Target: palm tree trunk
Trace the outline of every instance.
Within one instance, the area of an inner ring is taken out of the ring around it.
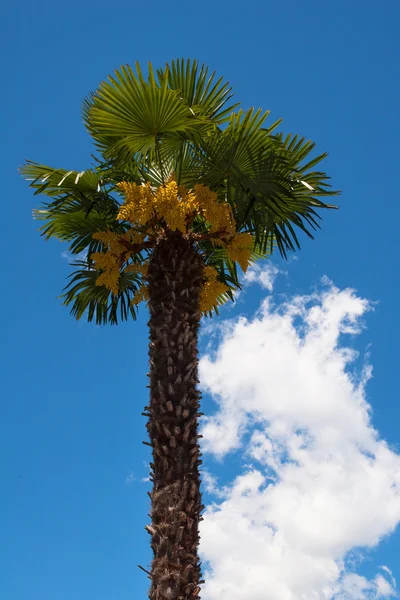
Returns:
[[[151,514],[152,523],[147,529],[152,539],[151,544],[154,554],[151,571],[150,600],[199,600],[201,569],[197,551],[199,542],[198,528],[202,511],[199,467],[201,463],[198,439],[198,426],[200,393],[196,388],[198,381],[198,359],[199,297],[203,281],[203,268],[201,258],[187,239],[177,232],[169,234],[157,244],[148,269],[150,321],[150,402],[147,427],[153,449],[153,461],[151,465],[151,477],[154,489],[150,495],[152,505]]]

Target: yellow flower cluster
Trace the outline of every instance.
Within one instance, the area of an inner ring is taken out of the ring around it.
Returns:
[[[189,192],[183,200],[178,191],[178,187],[176,181],[172,181],[167,184],[158,188],[155,197],[155,207],[157,217],[163,219],[169,228],[173,231],[177,230],[186,234],[186,222],[188,214],[193,212],[195,201],[193,194]]]
[[[218,303],[218,296],[227,292],[229,290],[228,286],[218,280],[218,271],[213,267],[206,265],[203,270],[203,273],[206,280],[201,290],[199,308],[202,313],[209,313]]]
[[[218,296],[227,292],[229,288],[224,283],[217,281],[206,281],[201,292],[199,308],[202,313],[207,313],[211,311],[218,303]]]
[[[250,263],[251,255],[251,251],[253,244],[253,239],[251,233],[237,233],[232,239],[226,246],[227,253],[231,260],[238,262],[243,271],[245,273]]]
[[[133,244],[143,242],[148,234],[153,234],[155,228],[164,226],[173,231],[177,230],[184,234],[188,233],[194,216],[199,214],[206,222],[211,244],[225,248],[231,260],[238,262],[245,272],[251,259],[252,235],[247,233],[237,233],[235,220],[230,205],[226,202],[218,202],[217,194],[204,185],[200,184],[195,185],[193,190],[188,190],[171,178],[166,184],[155,189],[148,183],[141,185],[122,181],[118,186],[125,196],[125,202],[121,205],[117,218],[143,228],[144,233],[138,234],[132,230],[120,235],[110,231],[96,233],[92,237],[102,242],[107,248],[106,252],[92,254],[96,268],[102,271],[96,282],[97,285],[103,285],[117,295],[121,267],[125,260],[129,259],[132,254],[123,242]],[[212,267],[204,265],[205,281],[200,300],[200,310],[205,314],[218,304],[218,297],[230,290],[227,285],[218,280],[218,272]],[[128,265],[123,271],[127,273],[132,272],[140,274],[146,279],[148,263]],[[144,283],[135,295],[131,303],[136,304],[148,298],[148,288]],[[211,236],[218,233],[216,237]]]
[[[95,284],[98,286],[104,286],[110,290],[116,295],[118,294],[119,288],[120,271],[118,265],[118,258],[109,252],[104,253],[95,253],[91,255],[91,257],[95,264],[95,268],[103,271],[97,279]]]
[[[126,241],[130,243],[139,243],[143,241],[144,236],[132,231],[121,234],[109,231],[97,232],[92,235],[93,239],[100,241],[107,247],[107,252],[95,252],[90,256],[94,263],[94,267],[102,272],[96,280],[96,285],[100,286],[104,286],[117,295],[119,291],[120,268],[123,261],[130,257],[132,253],[127,250],[124,244],[120,242]],[[147,271],[147,265],[132,265],[124,270],[128,272],[130,270],[140,273],[144,276]]]
[[[134,183],[122,182],[117,185],[124,193],[126,198],[125,202],[121,207],[117,217],[119,219],[129,221],[141,225],[145,225],[155,216],[154,211],[154,195],[149,183],[142,185],[138,185]]]
[[[148,225],[153,218],[158,222],[164,221],[171,231],[177,230],[187,234],[187,227],[191,217],[196,213],[201,214],[210,225],[210,232],[225,231],[229,235],[233,235],[235,231],[235,224],[231,208],[226,202],[218,203],[217,194],[204,185],[200,184],[195,185],[194,190],[188,190],[183,186],[178,186],[175,180],[170,180],[169,182],[153,191],[149,183],[140,186],[135,183],[122,182],[117,185],[123,192],[125,196],[125,201],[118,214],[118,218],[143,226]]]
[[[194,188],[196,199],[199,207],[199,211],[204,217],[206,221],[210,223],[210,233],[214,233],[218,231],[226,231],[227,234],[233,235],[235,232],[235,224],[234,219],[230,205],[226,202],[222,203],[218,202],[216,193],[211,191],[208,187],[198,183]]]
[[[205,265],[203,269],[203,274],[205,278],[209,281],[217,281],[218,277],[218,272],[214,267],[207,265]]]
[[[117,185],[124,192],[126,200],[121,207],[117,218],[129,221],[136,224],[143,225],[147,225],[154,217],[159,222],[163,220],[171,231],[177,230],[186,233],[187,229],[187,218],[199,208],[198,202],[194,193],[182,187],[177,185],[176,181],[172,180],[165,185],[159,187],[153,192],[149,183],[140,186],[134,183],[123,182]]]
[[[124,273],[131,273],[129,272],[141,274],[144,277],[146,277],[148,270],[148,262],[147,262],[139,264],[140,263],[132,263],[129,265],[124,269]]]
[[[131,302],[132,305],[136,305],[143,301],[144,301],[148,300],[149,296],[149,292],[148,287],[147,285],[143,284],[137,291],[134,295],[134,296]]]

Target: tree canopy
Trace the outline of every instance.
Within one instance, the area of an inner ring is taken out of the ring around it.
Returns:
[[[41,232],[46,239],[55,238],[68,243],[70,252],[78,258],[63,297],[64,304],[69,305],[74,316],[111,324],[136,316],[138,302],[146,297],[145,282],[146,266],[160,235],[167,230],[178,229],[195,243],[206,266],[202,311],[210,315],[240,287],[238,266],[244,271],[253,260],[267,256],[277,249],[283,257],[300,247],[299,231],[312,238],[319,225],[319,209],[335,207],[320,199],[337,193],[330,188],[328,175],[316,169],[327,153],[313,156],[314,143],[299,136],[278,132],[281,119],[267,126],[268,111],[251,108],[245,111],[231,101],[233,95],[230,85],[194,60],[176,60],[155,71],[150,63],[146,77],[137,63],[135,70],[128,66],[121,67],[83,101],[83,119],[97,149],[92,168],[81,171],[58,169],[29,161],[19,169],[37,193],[45,197],[34,215],[42,221]]]

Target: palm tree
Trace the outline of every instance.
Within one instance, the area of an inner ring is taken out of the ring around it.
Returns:
[[[301,229],[309,238],[318,226],[317,209],[334,208],[317,198],[332,195],[326,174],[313,169],[326,155],[309,158],[315,144],[300,137],[277,133],[280,120],[266,127],[267,112],[228,105],[232,95],[230,86],[198,63],[180,59],[155,72],[150,64],[146,79],[139,68],[122,67],[83,102],[83,120],[98,149],[93,168],[82,171],[56,169],[29,161],[20,169],[36,192],[46,198],[34,215],[43,222],[41,231],[46,240],[53,237],[70,244],[70,252],[80,257],[62,296],[74,316],[103,324],[136,317],[139,302],[148,301],[150,340],[150,402],[145,411],[152,455],[151,525],[147,526],[154,555],[150,574],[150,600],[199,600],[202,570],[198,556],[199,524],[203,507],[200,490],[200,454],[198,428],[200,397],[198,389],[198,333],[201,316],[211,316],[240,289],[239,268],[244,272],[250,263],[270,255],[275,248],[284,256],[300,247],[297,232]]]

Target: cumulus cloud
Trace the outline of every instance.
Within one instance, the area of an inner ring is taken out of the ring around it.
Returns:
[[[130,472],[130,473],[125,479],[126,484],[130,485],[131,484],[136,480],[136,478],[133,472]]]
[[[246,286],[246,284],[257,283],[263,288],[271,292],[272,292],[275,280],[280,271],[274,264],[269,261],[262,264],[256,263],[245,273],[244,278],[244,282]]]
[[[229,484],[219,489],[211,473],[206,475],[209,493],[216,492],[215,501],[207,507],[201,533],[203,558],[207,566],[206,581],[202,593],[203,600],[358,600],[389,598],[395,594],[395,581],[388,567],[384,566],[372,580],[357,574],[347,558],[353,549],[374,547],[384,535],[392,532],[400,520],[400,457],[380,438],[371,421],[371,408],[366,399],[366,387],[372,371],[365,356],[363,362],[354,348],[356,337],[363,329],[363,316],[372,306],[350,289],[340,290],[325,278],[319,292],[290,298],[277,307],[269,296],[252,319],[241,318],[225,322],[220,328],[217,346],[200,360],[200,376],[203,390],[212,396],[219,408],[203,422],[203,450],[222,460],[228,453],[238,450],[246,466]],[[258,280],[266,290],[268,284]]]
[[[390,598],[396,595],[395,591],[390,582],[380,574],[378,574],[371,580],[353,573],[348,573],[343,578],[337,594],[335,596],[335,600],[357,600],[385,598]]]
[[[64,251],[61,253],[61,257],[66,260],[69,264],[72,264],[77,261],[85,261],[87,257],[87,252],[83,251],[77,254],[72,254],[70,251],[66,250],[68,251]]]
[[[202,472],[202,481],[203,487],[208,493],[220,498],[224,498],[225,494],[225,490],[219,485],[217,478],[208,471],[204,469]]]

